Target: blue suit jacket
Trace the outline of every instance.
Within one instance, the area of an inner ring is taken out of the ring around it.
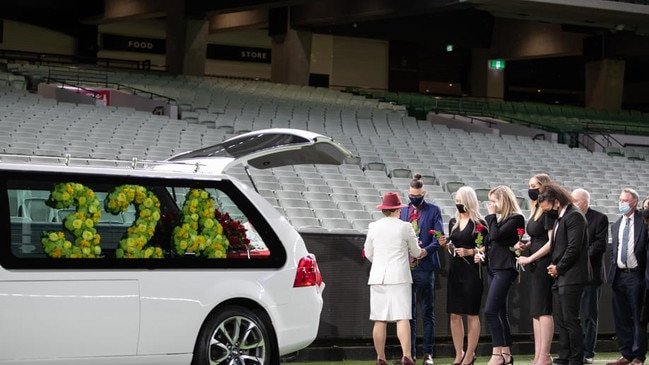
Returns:
[[[438,252],[439,245],[435,236],[429,233],[430,229],[444,233],[444,227],[441,210],[438,206],[428,201],[424,200],[420,208],[418,222],[420,230],[419,234],[419,238],[422,243],[422,247],[427,251],[427,255],[416,268],[420,270],[429,271],[437,270],[441,268]],[[404,221],[409,221],[408,212],[408,207],[401,209],[400,219]]]

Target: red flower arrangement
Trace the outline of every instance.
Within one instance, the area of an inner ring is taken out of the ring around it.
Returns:
[[[247,252],[250,242],[246,235],[246,228],[242,225],[240,221],[232,219],[228,212],[224,214],[217,210],[215,212],[215,217],[219,222],[223,229],[223,235],[228,239],[229,243],[228,252]]]

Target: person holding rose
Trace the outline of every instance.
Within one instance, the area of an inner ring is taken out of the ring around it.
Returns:
[[[473,255],[480,254],[478,246],[482,246],[482,242],[487,233],[486,224],[479,211],[479,204],[476,193],[471,187],[463,186],[456,191],[455,200],[457,210],[454,217],[449,222],[449,237],[440,237],[439,242],[443,247],[452,243],[453,248],[448,277],[447,294],[447,312],[450,318],[450,326],[455,352],[455,358],[452,365],[472,365],[475,360],[475,352],[479,339],[481,327],[479,314],[483,290],[483,283],[481,273],[481,264],[474,261]],[[466,352],[464,350],[464,329],[463,318],[466,314],[468,331]]]
[[[433,355],[435,335],[434,295],[435,279],[435,271],[441,267],[438,252],[439,247],[437,234],[443,234],[444,230],[441,208],[425,199],[426,194],[420,174],[416,174],[409,184],[408,195],[411,204],[401,209],[400,219],[409,222],[412,226],[419,239],[420,245],[428,254],[424,259],[412,258],[410,266],[413,281],[412,296],[412,319],[410,323],[411,333],[412,357],[416,357],[417,304],[419,299],[421,307],[420,315],[423,319],[423,338],[422,349],[424,354],[423,359],[423,365],[433,365]]]
[[[516,266],[516,255],[513,247],[519,240],[519,234],[518,229],[523,229],[525,225],[525,219],[523,215],[512,190],[507,186],[502,185],[491,189],[488,195],[489,201],[487,206],[488,214],[485,218],[489,232],[485,241],[488,290],[484,308],[484,312],[492,335],[492,356],[487,365],[503,365],[514,364],[514,359],[511,353],[510,347],[512,343],[511,330],[508,317],[508,294],[517,275]],[[481,256],[475,255],[474,261],[479,262]]]
[[[550,355],[550,350],[554,332],[554,323],[552,315],[552,278],[548,276],[546,268],[550,263],[550,247],[549,240],[554,222],[539,206],[537,202],[540,188],[552,181],[546,173],[539,173],[530,178],[528,184],[528,193],[531,203],[531,212],[526,229],[531,241],[527,243],[519,242],[513,247],[520,251],[530,250],[530,256],[522,256],[518,258],[518,264],[522,266],[528,264],[531,283],[530,300],[530,313],[532,317],[535,346],[533,365],[550,365],[552,361]]]
[[[386,365],[385,347],[387,327],[387,323],[396,321],[397,335],[403,353],[401,363],[405,365],[416,365],[412,359],[410,332],[410,320],[412,316],[411,300],[412,280],[409,262],[409,255],[420,259],[426,256],[427,252],[419,246],[419,241],[411,224],[399,220],[400,209],[407,206],[402,204],[398,193],[389,192],[384,195],[382,203],[376,207],[382,210],[384,217],[369,224],[363,251],[366,258],[372,263],[369,275],[368,284],[370,288],[370,320],[374,321],[373,334],[373,340],[377,356],[377,365]]]

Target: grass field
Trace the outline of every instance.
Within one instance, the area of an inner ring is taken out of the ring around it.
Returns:
[[[355,360],[331,361],[298,362],[286,362],[283,364],[300,365],[371,365],[375,364],[375,359],[368,359],[367,361]],[[594,363],[596,365],[604,365],[608,362],[614,361],[620,356],[619,353],[598,353],[595,358]],[[515,355],[515,365],[531,365],[531,361],[534,355]],[[453,358],[448,357],[434,358],[435,365],[452,365]],[[487,365],[490,358],[489,356],[478,356],[474,364],[477,365]],[[421,361],[417,361],[417,365],[421,365]],[[388,365],[392,365],[389,361]]]

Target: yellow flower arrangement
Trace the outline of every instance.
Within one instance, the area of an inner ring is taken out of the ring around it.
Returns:
[[[43,231],[41,240],[46,254],[53,258],[96,258],[101,255],[100,236],[97,232],[95,226],[99,220],[101,213],[100,203],[91,189],[79,183],[57,183],[52,190],[46,204],[54,209],[63,209],[73,206],[77,208],[75,212],[67,215],[64,219],[63,227],[74,236],[74,244],[65,237],[65,232]]]
[[[229,243],[223,232],[223,226],[215,219],[215,213],[214,200],[210,194],[203,189],[192,189],[187,195],[182,208],[180,220],[180,226],[175,227],[173,231],[173,240],[176,254],[183,255],[188,253],[209,258],[225,258],[228,249]]]
[[[127,210],[130,204],[134,204],[137,212],[136,219],[127,231],[120,241],[119,247],[116,251],[116,257],[121,258],[160,258],[164,257],[164,253],[160,247],[149,246],[148,243],[155,233],[156,225],[161,216],[160,211],[160,203],[157,197],[143,186],[133,185],[122,185],[115,188],[106,198],[104,203],[106,211],[113,214],[118,214]]]

